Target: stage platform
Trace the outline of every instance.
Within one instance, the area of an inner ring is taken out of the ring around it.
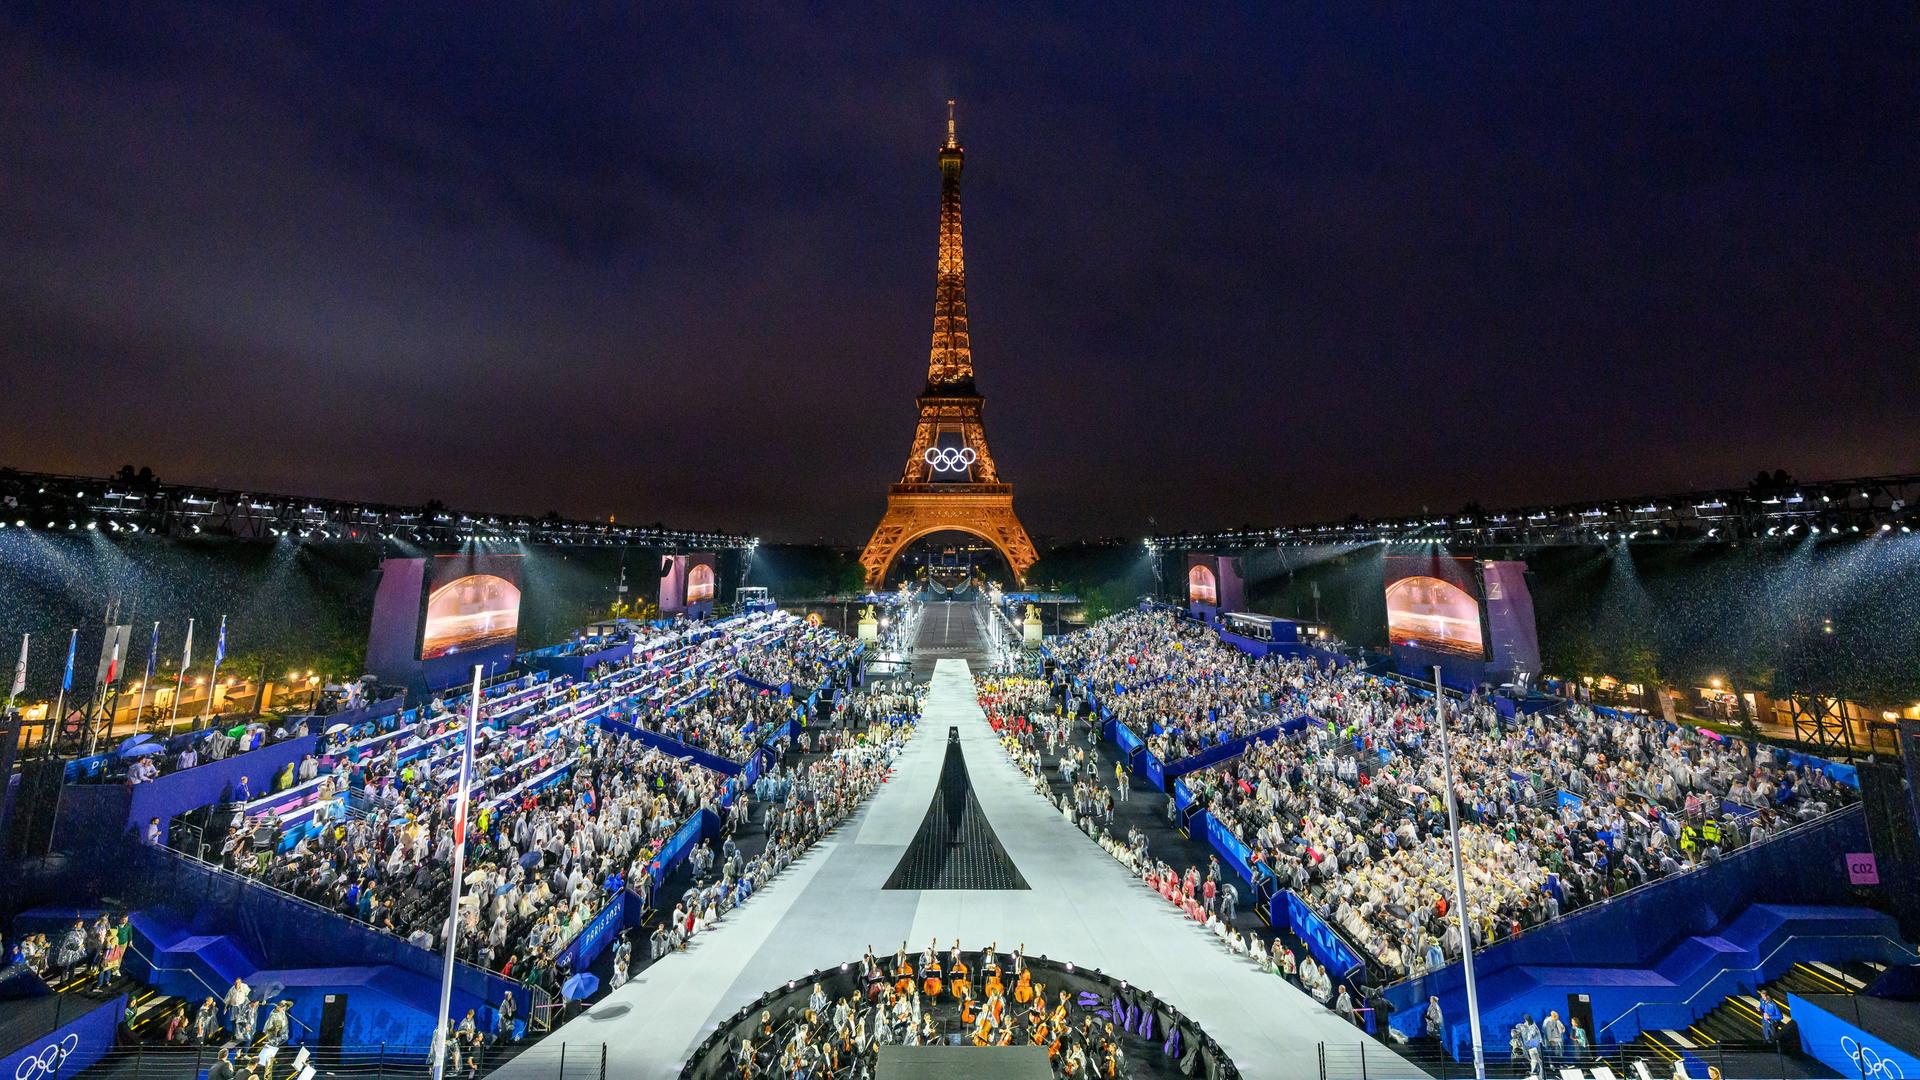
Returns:
[[[1154,992],[1217,1040],[1246,1077],[1319,1077],[1318,1044],[1329,1043],[1329,1077],[1360,1077],[1360,1032],[1285,982],[1228,953],[1211,935],[1152,893],[1055,811],[1007,759],[976,702],[967,662],[949,658],[938,662],[918,734],[897,763],[895,776],[866,807],[686,951],[644,968],[637,978],[547,1038],[543,1051],[562,1041],[597,1060],[605,1043],[608,1076],[671,1077],[716,1026],[770,989],[860,957],[867,948],[887,957],[904,942],[913,953],[935,940],[944,951],[957,938],[970,950],[991,942],[1096,969]],[[943,771],[950,727],[956,727],[978,806],[1030,889],[1023,890],[889,890],[882,888],[920,829]],[[1376,1042],[1365,1051],[1367,1077],[1377,1080],[1425,1075]],[[532,1077],[538,1069],[509,1062],[499,1075]],[[963,629],[974,605],[954,604],[954,629]]]
[[[874,1080],[1052,1080],[1053,1074],[1045,1049],[1037,1046],[1013,1047],[890,1046],[879,1049]]]

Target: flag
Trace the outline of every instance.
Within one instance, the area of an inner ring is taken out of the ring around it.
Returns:
[[[191,667],[194,621],[190,618],[186,634],[180,671],[183,673]]]
[[[151,684],[154,678],[156,670],[160,623],[156,621],[153,627],[150,643],[149,654],[145,671],[144,684]]]
[[[71,692],[74,669],[75,655],[77,644],[77,628],[71,633],[69,650],[66,661],[62,684],[62,692]]]
[[[125,644],[125,628],[116,627],[112,643],[112,653],[108,663],[106,677],[103,686],[111,687],[118,682],[123,648]]]
[[[216,653],[213,667],[217,668],[224,659],[226,648],[226,616],[222,615],[220,629],[216,647]]]
[[[30,634],[23,634],[21,649],[10,691],[10,697],[18,698],[25,690],[27,666],[29,651]]]

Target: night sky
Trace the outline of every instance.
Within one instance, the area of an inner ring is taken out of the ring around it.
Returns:
[[[776,539],[864,540],[905,457],[929,339],[944,100],[959,98],[973,347],[993,447],[1031,530],[1055,538],[1332,517],[1736,485],[1764,466],[1818,479],[1920,468],[1920,201],[1920,26],[1909,3],[1434,5],[1170,5],[1160,14],[943,4],[926,7],[363,3],[200,5],[59,0],[5,5],[0,48],[0,464],[85,474],[146,463],[167,479],[326,495],[748,529]]]

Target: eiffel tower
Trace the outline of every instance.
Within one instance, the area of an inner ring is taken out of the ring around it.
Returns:
[[[1013,485],[1002,481],[986,441],[982,419],[983,399],[975,387],[967,318],[959,185],[963,160],[950,100],[946,140],[938,155],[942,184],[934,322],[926,388],[918,397],[918,420],[912,445],[901,479],[889,489],[886,512],[860,556],[869,590],[883,588],[886,572],[900,553],[917,540],[932,533],[951,530],[968,533],[989,542],[1006,559],[1019,583],[1039,556],[1012,508]]]

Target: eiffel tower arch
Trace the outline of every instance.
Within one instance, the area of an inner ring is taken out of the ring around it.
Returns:
[[[1005,558],[1020,584],[1039,556],[1013,508],[1013,485],[1001,479],[986,440],[982,417],[984,400],[975,387],[967,318],[959,184],[963,162],[950,100],[947,137],[938,154],[942,183],[934,322],[926,388],[918,397],[918,418],[913,441],[901,479],[889,489],[886,512],[860,556],[869,590],[881,588],[892,562],[913,542],[936,531],[960,531],[987,541]]]

